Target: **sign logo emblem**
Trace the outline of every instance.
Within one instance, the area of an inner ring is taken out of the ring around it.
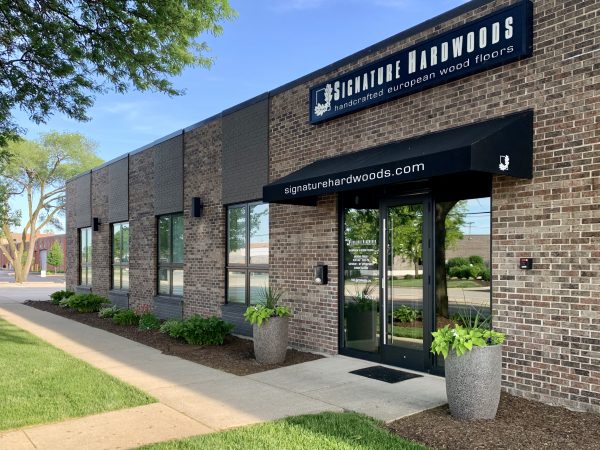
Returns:
[[[329,82],[325,87],[325,88],[317,90],[315,93],[315,103],[314,114],[320,117],[326,112],[331,111],[331,102],[333,98],[333,87]],[[324,103],[320,103],[321,98],[323,99]]]
[[[509,155],[500,155],[500,160],[499,169],[502,171],[507,171],[509,168],[510,160]]]

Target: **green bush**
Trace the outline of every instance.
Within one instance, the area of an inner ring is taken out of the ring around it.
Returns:
[[[184,324],[182,320],[171,319],[163,323],[160,327],[160,332],[168,335],[176,339],[184,339]]]
[[[65,290],[62,290],[55,292],[50,295],[50,300],[52,304],[59,305],[60,301],[66,298],[68,298],[76,294],[72,291]]]
[[[117,313],[122,310],[117,306],[115,305],[109,307],[101,308],[98,314],[100,318],[112,318]]]
[[[184,335],[183,337],[188,344],[205,345],[219,345],[223,344],[225,337],[229,335],[233,330],[234,326],[217,317],[213,316],[206,318],[199,315],[194,315],[184,321]]]
[[[484,260],[481,256],[477,255],[472,255],[468,257],[468,262],[473,265],[476,266],[485,266],[485,264]]]
[[[402,305],[399,309],[394,310],[393,314],[393,318],[401,322],[406,323],[412,322],[422,317],[422,311],[411,307],[406,305]]]
[[[485,268],[481,273],[481,277],[483,281],[490,281],[491,279],[491,272],[489,268]]]
[[[140,318],[134,311],[129,309],[125,309],[118,312],[114,314],[113,319],[114,323],[122,326],[131,325],[138,326]]]
[[[69,297],[65,298],[59,302],[60,306],[72,308],[81,313],[99,312],[103,305],[110,303],[107,298],[91,293],[85,294],[76,294]]]
[[[414,279],[414,275],[410,274],[405,274],[403,278],[407,280],[409,280]]]
[[[214,316],[207,318],[198,315],[194,315],[185,320],[169,320],[162,324],[160,331],[174,338],[185,340],[188,344],[205,345],[219,345],[223,344],[225,337],[229,335],[233,330],[233,325]]]
[[[158,330],[161,326],[161,321],[153,313],[149,312],[141,315],[139,318],[138,328],[141,330]]]
[[[471,272],[472,267],[469,265],[465,265],[461,266],[454,266],[449,268],[448,275],[452,278],[465,279],[469,279],[472,275],[472,270]]]
[[[447,268],[450,269],[453,267],[456,267],[467,266],[470,264],[468,259],[461,257],[456,257],[448,259]]]

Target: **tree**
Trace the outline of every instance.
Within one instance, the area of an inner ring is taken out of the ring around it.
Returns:
[[[232,19],[235,15],[227,0],[140,0],[136,1],[108,0],[21,0],[0,2],[0,148],[22,131],[12,117],[12,110],[17,107],[26,112],[35,123],[43,123],[55,110],[77,120],[87,120],[86,111],[93,103],[94,94],[105,92],[110,88],[122,94],[132,88],[142,91],[151,90],[177,96],[183,92],[175,88],[169,77],[181,74],[185,68],[193,66],[210,67],[213,60],[205,55],[208,50],[207,43],[195,41],[201,33],[220,34],[222,30],[221,21]]]
[[[449,201],[447,202],[437,202],[435,208],[435,221],[434,229],[436,241],[434,260],[436,313],[440,317],[449,317],[449,308],[447,282],[446,259],[446,249],[452,247],[455,243],[463,238],[463,234],[461,228],[465,222],[466,208],[466,201]]]
[[[27,218],[22,227],[20,241],[15,242],[11,237],[10,223],[15,221],[14,216],[1,225],[0,236],[7,238],[5,244],[0,244],[0,251],[4,254],[15,269],[15,281],[20,283],[26,280],[31,266],[36,238],[41,230],[50,225],[60,228],[59,216],[64,213],[66,180],[103,162],[95,153],[96,145],[80,134],[74,133],[54,133],[43,134],[38,141],[20,140],[9,145],[8,149],[12,155],[4,173],[0,175],[0,181],[9,185],[8,198],[25,195],[27,203]]]
[[[466,206],[466,201],[436,202],[435,217],[435,236],[436,242],[434,258],[436,287],[436,302],[437,314],[448,318],[448,305],[447,278],[445,261],[446,250],[454,245],[464,237],[461,228],[465,224]],[[415,277],[418,273],[418,267],[422,257],[422,239],[423,213],[421,205],[404,205],[390,208],[388,228],[391,232],[388,238],[394,255],[402,255],[414,265]],[[345,212],[345,238],[352,240],[378,240],[379,232],[379,210],[350,209]],[[345,257],[347,262],[351,256],[346,249]]]
[[[56,273],[58,267],[63,265],[64,259],[64,253],[62,247],[58,241],[54,241],[48,251],[47,256],[47,264],[54,267],[54,272]]]

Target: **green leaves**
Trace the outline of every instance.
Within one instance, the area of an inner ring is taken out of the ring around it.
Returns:
[[[276,306],[273,308],[268,307],[263,304],[253,306],[249,306],[244,314],[244,318],[251,324],[261,326],[263,322],[267,320],[272,317],[287,317],[291,316],[291,311],[288,307],[284,306]]]
[[[72,308],[81,313],[94,312],[99,312],[103,305],[110,303],[107,298],[91,293],[86,294],[77,294],[68,296],[59,301],[60,306]]]
[[[433,339],[430,352],[447,357],[450,350],[454,350],[459,357],[467,352],[472,350],[474,346],[479,347],[486,347],[489,345],[499,345],[504,342],[505,334],[477,326],[473,327],[465,327],[457,324],[452,328],[448,325],[432,333]]]
[[[168,320],[160,326],[160,332],[167,334],[174,338],[185,340],[188,344],[203,345],[222,345],[227,337],[233,330],[233,325],[215,316],[206,318],[199,315],[194,315],[185,320]]]
[[[41,2],[34,0],[25,0],[17,2],[0,2],[0,143],[21,131],[13,119],[11,111],[18,106],[36,123],[44,122],[55,110],[77,120],[87,120],[86,111],[93,103],[95,93],[102,93],[111,88],[118,92],[126,92],[132,87],[141,91],[152,90],[178,96],[182,91],[175,88],[169,77],[179,75],[188,66],[210,67],[212,59],[206,56],[208,48],[206,43],[195,41],[203,32],[218,36],[222,31],[221,22],[232,19],[235,15],[227,0],[190,0],[183,2],[172,0],[146,0],[134,2],[125,2],[117,0],[48,0]]]

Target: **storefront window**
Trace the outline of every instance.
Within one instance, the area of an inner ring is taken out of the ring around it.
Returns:
[[[227,303],[254,304],[261,302],[263,290],[269,286],[268,266],[269,262],[269,205],[258,202],[229,206],[227,213]]]
[[[128,222],[123,222],[112,224],[112,288],[119,290],[129,290],[129,226]]]
[[[90,226],[79,230],[79,261],[80,265],[79,269],[79,284],[83,286],[91,286],[92,282],[92,230]]]
[[[459,323],[465,325],[476,317],[488,323],[491,319],[491,302],[490,279],[491,275],[490,252],[490,197],[473,199],[437,202],[435,206],[435,239],[436,243],[434,263],[435,287],[436,328],[449,324]],[[440,357],[438,365],[443,365]]]
[[[162,216],[158,217],[158,295],[183,296],[183,262],[184,258],[183,237],[183,216],[181,213]]]

